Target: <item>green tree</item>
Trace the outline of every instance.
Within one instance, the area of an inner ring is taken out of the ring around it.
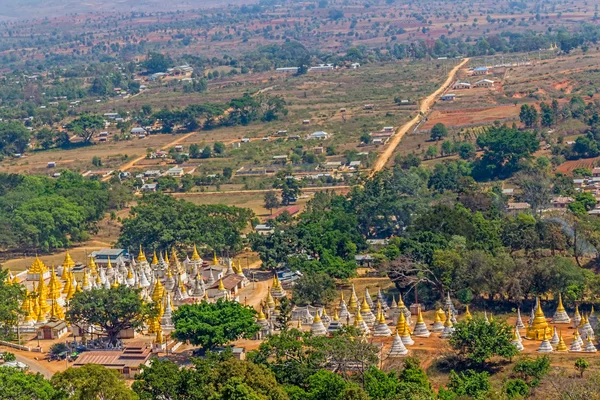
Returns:
[[[77,293],[73,296],[65,318],[71,325],[93,325],[101,327],[111,343],[116,343],[119,332],[126,329],[140,329],[150,316],[154,315],[156,311],[153,306],[142,301],[137,290],[122,286],[116,288],[98,289]]]
[[[528,128],[532,128],[537,126],[539,119],[539,115],[537,109],[532,105],[530,106],[525,104],[522,105],[519,117],[521,122]]]
[[[468,322],[462,321],[455,325],[455,331],[449,342],[452,348],[457,351],[460,357],[471,362],[476,366],[481,367],[493,356],[499,356],[505,358],[513,358],[518,352],[511,342],[512,336],[511,330],[505,322],[496,320],[488,324],[483,318],[475,318]]]
[[[51,148],[55,144],[55,140],[58,135],[57,131],[45,127],[36,132],[36,138],[38,143],[42,149],[47,150]]]
[[[210,158],[212,154],[212,152],[210,146],[205,146],[200,155],[200,158],[205,159]]]
[[[280,203],[277,195],[275,191],[271,190],[270,190],[264,194],[264,207],[269,210],[272,215],[272,213],[273,209],[278,207]]]
[[[370,144],[372,139],[369,133],[363,133],[360,138],[360,141],[365,144]]]
[[[580,378],[583,378],[583,375],[585,371],[589,366],[589,362],[587,360],[582,358],[577,358],[574,365],[576,370],[579,372],[580,376]]]
[[[220,299],[215,303],[202,302],[198,304],[180,306],[174,313],[172,318],[176,329],[171,336],[182,342],[188,342],[194,345],[199,345],[206,349],[211,349],[218,346],[223,346],[240,338],[250,338],[259,331],[259,327],[255,321],[255,310],[235,302]]]
[[[213,149],[215,153],[220,155],[225,153],[226,147],[224,143],[220,142],[215,142],[213,146]]]
[[[454,144],[453,142],[449,140],[446,140],[442,143],[441,147],[441,151],[442,155],[449,155],[453,153],[454,153]]]
[[[0,122],[0,155],[13,155],[16,153],[24,153],[29,144],[30,136],[29,132],[22,123],[13,121],[9,122]]]
[[[428,159],[435,158],[438,154],[438,150],[437,146],[429,146],[426,151],[425,154],[425,158],[430,158]]]
[[[104,118],[98,115],[85,114],[80,117],[74,120],[65,127],[69,130],[73,132],[84,140],[84,142],[89,143],[97,131],[104,128],[105,124]]]
[[[554,110],[551,106],[544,102],[542,102],[541,104],[540,102],[541,116],[541,125],[545,127],[550,127],[555,125],[556,121],[556,116]]]
[[[102,165],[102,161],[100,157],[96,156],[95,155],[92,159],[92,165],[96,166],[97,167],[101,167]]]
[[[431,140],[432,140],[436,141],[448,136],[448,131],[446,127],[443,123],[437,123],[432,127],[431,132]]]
[[[45,380],[41,374],[33,374],[27,373],[15,368],[5,368],[0,368],[0,397],[12,400],[55,400],[63,398],[58,391],[53,388],[49,381]]]
[[[189,148],[189,153],[191,158],[199,158],[201,153],[200,151],[200,147],[199,145],[194,143],[195,144],[191,144]]]
[[[12,353],[8,352],[4,352],[2,356],[3,361],[8,362],[12,362],[16,360],[16,356]]]
[[[475,146],[471,143],[467,142],[463,142],[458,145],[458,153],[461,159],[466,160],[470,160],[476,157],[476,150]]]
[[[0,339],[7,340],[11,339],[14,335],[13,328],[17,325],[19,317],[21,313],[20,308],[21,304],[24,299],[25,295],[23,287],[19,284],[14,283],[10,284],[7,283],[8,274],[8,270],[4,269],[0,265]]]
[[[88,364],[78,368],[70,368],[63,372],[59,372],[52,377],[51,382],[54,387],[67,395],[69,399],[78,400],[98,399],[109,400],[131,400],[138,399],[137,395],[130,389],[127,386],[116,370],[108,369],[100,365]]]
[[[503,125],[499,127],[491,127],[477,137],[477,145],[484,150],[484,154],[478,161],[472,176],[481,179],[504,178],[510,176],[522,167],[522,162],[531,158],[532,153],[539,149],[539,142],[536,138],[535,134],[520,131]]]
[[[172,60],[166,56],[160,53],[154,52],[148,54],[147,60],[141,65],[147,69],[149,73],[167,72],[167,70],[172,64]]]
[[[533,359],[526,357],[517,361],[514,366],[513,373],[519,378],[527,382],[529,386],[534,387],[540,384],[541,378],[549,373],[551,368],[550,359],[547,355],[539,356]]]
[[[306,273],[299,279],[296,282],[293,289],[293,301],[297,304],[303,305],[307,304],[320,305],[325,305],[334,300],[336,295],[335,282],[328,274],[322,273]]]

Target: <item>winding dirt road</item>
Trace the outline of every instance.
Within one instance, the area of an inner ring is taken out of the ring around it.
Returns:
[[[422,116],[426,115],[436,100],[452,83],[458,70],[464,66],[469,60],[469,58],[465,58],[451,70],[445,82],[434,92],[425,98],[420,104],[419,113],[412,119],[398,128],[397,132],[392,138],[390,143],[380,155],[377,160],[371,172],[370,176],[372,176],[383,169],[386,165],[405,134],[421,120]]]

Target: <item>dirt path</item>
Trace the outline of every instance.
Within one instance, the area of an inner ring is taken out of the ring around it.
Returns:
[[[198,132],[190,132],[189,134],[182,135],[175,140],[161,147],[160,150],[165,150],[178,144],[185,140]],[[117,169],[123,172],[131,168],[137,163],[141,161],[146,158],[146,155],[143,155],[123,165]],[[112,174],[102,179],[102,181],[108,181],[112,176]]]
[[[452,83],[458,70],[464,66],[469,60],[469,58],[465,58],[451,70],[445,82],[434,92],[425,98],[421,103],[419,109],[419,114],[399,128],[389,144],[386,148],[380,155],[375,164],[370,175],[371,176],[380,171],[385,167],[397,147],[406,133],[421,120],[422,116],[427,114],[436,100]]]
[[[170,193],[171,196],[176,197],[187,197],[198,196],[217,195],[240,194],[244,194],[265,193],[270,191],[274,189],[254,189],[250,190],[244,190],[222,191],[198,192],[178,192]],[[342,185],[340,186],[311,187],[301,189],[304,193],[309,192],[318,192],[326,190],[350,190],[352,186]]]

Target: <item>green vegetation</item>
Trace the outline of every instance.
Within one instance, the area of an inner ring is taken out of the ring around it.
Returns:
[[[124,246],[133,248],[141,245],[145,248],[154,249],[169,249],[175,245],[191,246],[195,244],[219,251],[227,249],[235,251],[241,248],[242,242],[240,237],[242,230],[246,228],[253,215],[252,210],[222,205],[204,205],[198,206],[182,200],[175,200],[173,197],[161,194],[145,195],[131,211],[130,216],[123,221],[119,243]]]
[[[225,345],[240,338],[251,338],[258,332],[259,328],[255,321],[255,310],[235,302],[220,299],[215,303],[202,302],[198,304],[184,305],[175,310],[172,317],[175,329],[171,336],[182,342],[188,342],[194,345],[201,345],[205,350]]]
[[[5,340],[11,340],[15,335],[13,329],[16,325],[22,312],[21,309],[21,304],[25,297],[25,293],[22,286],[19,284],[7,284],[8,270],[4,269],[0,266],[0,339]]]
[[[63,171],[57,180],[39,176],[29,176],[10,174],[0,174],[0,224],[1,228],[0,245],[5,249],[25,249],[43,251],[69,246],[73,242],[89,239],[88,231],[94,228],[95,223],[100,220],[108,209],[117,209],[121,206],[118,198],[123,193],[109,190],[110,185],[86,179],[75,173]]]
[[[452,348],[457,351],[459,356],[481,368],[491,357],[498,356],[505,358],[511,358],[518,354],[517,348],[511,343],[512,337],[511,329],[506,323],[495,320],[488,322],[481,318],[476,318],[470,321],[461,321],[455,325],[455,331],[449,341]]]
[[[51,382],[53,387],[63,393],[67,394],[67,399],[78,400],[87,400],[96,398],[110,400],[134,400],[138,399],[137,395],[130,389],[127,386],[117,371],[109,369],[99,365],[89,364],[78,368],[70,368],[63,372],[59,372],[52,377]]]
[[[128,329],[139,330],[147,320],[156,313],[154,305],[144,303],[140,298],[138,290],[132,289],[124,286],[108,289],[95,289],[78,293],[73,296],[66,314],[66,320],[71,324],[75,325],[80,324],[100,326],[103,330],[111,343],[116,343],[119,332]]]

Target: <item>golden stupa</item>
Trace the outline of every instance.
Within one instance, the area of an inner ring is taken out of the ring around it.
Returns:
[[[548,325],[547,321],[543,312],[541,306],[539,299],[537,299],[537,308],[534,315],[534,319],[530,326],[526,330],[526,338],[530,340],[543,340],[545,339],[550,340],[553,335],[553,330]]]

